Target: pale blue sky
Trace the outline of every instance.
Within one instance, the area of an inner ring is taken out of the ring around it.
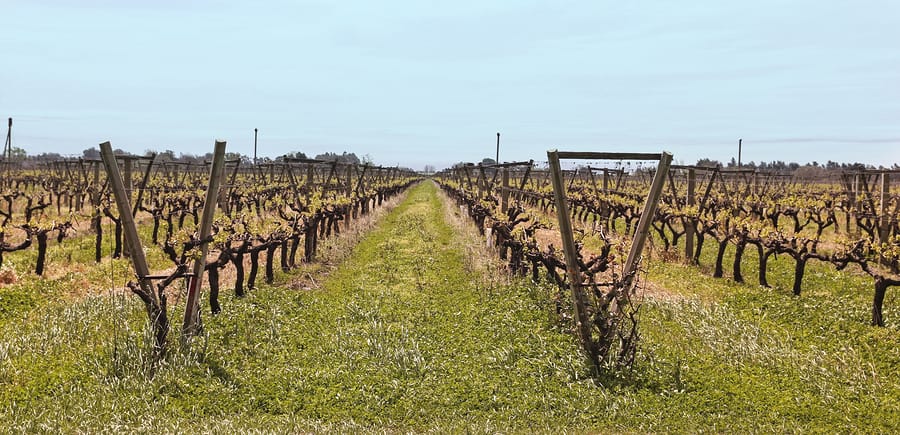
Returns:
[[[725,161],[735,155],[737,138],[744,138],[744,161],[854,161],[890,165],[900,160],[900,1],[608,1],[290,2],[59,0],[3,0],[0,11],[0,118],[14,117],[14,144],[32,153],[76,154],[103,141],[136,153],[151,149],[196,153],[211,151],[214,138],[227,139],[229,150],[252,155],[252,128],[260,128],[260,155],[273,157],[296,149],[311,154],[344,150],[371,155],[377,163],[415,167],[479,160],[494,154],[495,132],[501,131],[501,160],[545,160],[547,149],[611,151],[673,151],[676,161],[691,163],[704,156]]]

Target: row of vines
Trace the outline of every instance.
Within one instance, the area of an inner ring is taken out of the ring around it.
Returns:
[[[755,265],[758,285],[769,287],[768,262],[773,256],[785,255],[794,261],[793,294],[801,296],[806,268],[810,261],[824,262],[840,270],[851,269],[871,277],[873,284],[871,324],[884,327],[883,305],[887,288],[900,285],[900,226],[900,195],[889,192],[891,171],[865,170],[835,174],[832,179],[806,180],[779,173],[718,167],[671,166],[666,175],[666,185],[653,218],[651,233],[663,259],[687,262],[699,266],[703,249],[714,249],[716,253],[711,269],[714,277],[746,282],[745,270]],[[541,231],[553,225],[551,217],[556,208],[548,170],[536,168],[533,161],[489,166],[460,165],[436,175],[441,187],[465,209],[481,231],[487,232],[511,271],[540,279],[546,276],[560,287],[559,300],[566,285],[566,263],[557,241],[542,240]],[[615,274],[626,244],[635,230],[656,168],[627,168],[621,165],[600,168],[581,165],[565,171],[566,204],[579,239],[578,265],[595,289],[623,279]],[[747,262],[743,254],[749,249],[756,249],[758,262]],[[734,263],[725,265],[726,252],[731,247]],[[600,296],[596,304],[611,303]]]
[[[203,267],[209,287],[208,297],[209,311],[214,314],[222,312],[220,278],[226,268],[233,268],[235,295],[239,297],[256,287],[260,274],[267,284],[274,280],[276,268],[288,272],[300,263],[315,261],[319,240],[340,233],[353,220],[365,215],[388,199],[399,194],[420,178],[413,172],[394,168],[297,159],[262,165],[242,165],[238,160],[225,162],[210,238],[200,240],[198,227],[210,176],[210,166],[156,161],[155,156],[117,156],[134,221],[144,234],[141,246],[161,251],[172,264],[148,277],[154,279],[156,296],[149,294],[133,281],[127,286],[145,302],[154,330],[155,348],[160,356],[165,350],[169,326],[166,288],[179,279],[191,277],[190,265],[197,257],[200,244],[209,244],[209,254]],[[39,276],[45,273],[48,250],[75,237],[93,237],[93,261],[99,263],[110,257],[129,256],[130,244],[123,234],[124,222],[115,201],[110,182],[100,160],[77,159],[53,162],[34,168],[5,167],[0,187],[0,267],[3,263],[3,254],[29,249],[38,249],[33,272]],[[111,235],[104,228],[113,228]]]

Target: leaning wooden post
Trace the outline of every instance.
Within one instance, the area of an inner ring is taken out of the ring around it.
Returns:
[[[200,327],[199,298],[209,244],[207,240],[211,236],[212,223],[216,207],[216,200],[223,172],[226,141],[216,141],[212,165],[210,171],[210,180],[205,199],[199,230],[200,254],[194,263],[193,272],[189,285],[181,338],[185,339],[197,333]]]
[[[109,183],[112,189],[122,223],[126,246],[132,247],[132,254],[131,258],[142,289],[148,293],[155,304],[159,304],[158,294],[152,290],[149,279],[145,278],[149,275],[149,270],[131,210],[130,204],[125,185],[119,172],[117,162],[110,143],[106,141],[100,145],[104,166],[107,172]]]
[[[156,156],[155,152],[150,154],[150,159],[146,168],[144,176],[141,183],[137,198],[133,206],[132,211],[133,215],[136,215],[141,204],[144,193],[148,185],[151,172]]]
[[[235,166],[231,174],[229,184],[229,188],[223,196],[225,197],[225,206],[223,207],[226,213],[230,215],[232,210],[231,205],[231,193],[235,190],[236,182],[236,178],[240,167],[241,159],[237,158]]]
[[[685,227],[685,255],[686,261],[690,262],[692,260],[694,251],[695,227],[693,218],[689,217],[685,217],[683,222]],[[695,196],[696,182],[696,173],[695,169],[691,168],[688,171],[686,205],[689,207],[694,206],[696,202]]]
[[[637,268],[644,244],[649,233],[649,229],[652,222],[664,187],[666,176],[668,173],[672,158],[672,154],[663,151],[651,187],[650,191],[639,221],[637,227],[628,257],[624,266],[623,277],[626,283],[625,290],[630,292],[633,282],[633,275]]]
[[[135,270],[140,291],[139,295],[144,303],[155,334],[154,357],[158,358],[165,350],[168,323],[164,296],[159,295],[153,288],[148,267],[141,242],[139,238],[126,191],[111,145],[108,141],[100,144],[102,160],[107,172],[107,177],[115,199],[124,231],[126,246],[130,245],[132,254],[130,258]]]
[[[569,282],[573,303],[577,334],[584,350],[590,355],[595,355],[591,329],[591,323],[587,315],[586,300],[581,287],[583,280],[577,261],[577,253],[572,226],[570,220],[565,192],[563,175],[560,166],[558,150],[549,150],[548,157],[558,220],[567,268],[567,278]]]
[[[132,193],[133,191],[132,168],[132,161],[128,156],[124,156],[123,160],[124,170],[124,185],[127,197],[130,205],[132,202],[133,197]],[[130,257],[131,249],[128,242],[126,240],[122,254],[126,258]]]

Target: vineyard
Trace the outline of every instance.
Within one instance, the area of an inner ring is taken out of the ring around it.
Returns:
[[[109,143],[101,144],[101,159],[64,159],[25,167],[6,161],[0,168],[0,418],[7,431],[260,431],[269,432],[471,430],[493,432],[754,430],[892,431],[900,426],[898,331],[900,307],[890,287],[900,285],[900,194],[891,192],[892,170],[855,168],[815,178],[755,169],[673,165],[671,154],[548,152],[546,163],[459,164],[429,176],[401,168],[287,157],[259,165],[225,158],[225,142],[217,142],[212,160],[200,165],[115,153]]]
[[[721,279],[729,268],[732,281],[744,283],[744,269],[756,266],[758,285],[769,288],[768,259],[783,253],[795,262],[791,291],[800,297],[807,264],[811,260],[829,263],[838,271],[853,265],[872,278],[871,325],[885,326],[883,307],[887,288],[900,285],[900,226],[900,195],[890,193],[891,170],[864,170],[841,173],[838,179],[801,181],[784,174],[700,166],[669,166],[650,225],[663,257],[700,266],[705,241],[711,243],[715,253],[712,276]],[[437,175],[443,188],[465,207],[479,228],[489,228],[502,260],[509,256],[509,270],[523,274],[530,269],[534,280],[542,268],[561,287],[565,287],[566,264],[551,245],[541,245],[535,236],[537,230],[549,227],[545,220],[563,203],[554,199],[550,170],[536,171],[532,161],[489,167],[459,167]],[[565,206],[580,234],[579,272],[587,276],[593,286],[601,281],[598,273],[609,269],[612,249],[618,239],[635,232],[656,168],[630,173],[621,168],[594,168],[589,165],[559,173],[565,186]],[[743,256],[749,246],[758,252],[754,262],[748,262]],[[731,265],[725,265],[725,253],[732,248]]]

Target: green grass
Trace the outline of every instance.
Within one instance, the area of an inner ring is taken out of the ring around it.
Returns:
[[[670,280],[671,297],[645,300],[642,310],[642,346],[635,370],[592,377],[567,330],[552,320],[547,288],[516,280],[512,286],[491,285],[471,267],[471,243],[479,243],[448,224],[434,185],[423,182],[356,247],[351,256],[314,290],[297,291],[285,285],[263,286],[242,299],[223,296],[224,313],[214,318],[205,313],[206,333],[188,349],[175,348],[151,376],[144,312],[137,299],[129,295],[86,298],[76,303],[50,301],[35,308],[23,319],[0,326],[0,431],[233,432],[528,432],[896,432],[900,426],[899,338],[895,327],[872,328],[847,313],[857,301],[837,304],[853,292],[790,297],[785,290],[736,285],[699,274],[696,268],[673,265],[651,266],[648,278]]]
[[[81,298],[87,294],[97,294],[124,287],[126,282],[134,278],[134,270],[127,258],[111,259],[114,241],[114,225],[110,223],[103,226],[102,263],[95,263],[95,235],[91,233],[78,233],[57,243],[54,237],[48,244],[44,276],[35,276],[34,271],[37,258],[36,244],[25,250],[5,254],[2,269],[12,271],[18,279],[15,283],[0,286],[0,325],[11,320],[22,319],[38,308],[53,303],[64,303]],[[140,225],[138,229],[145,247],[146,257],[151,270],[163,270],[173,266],[170,260],[166,258],[161,249],[150,244],[152,227],[148,225]]]

